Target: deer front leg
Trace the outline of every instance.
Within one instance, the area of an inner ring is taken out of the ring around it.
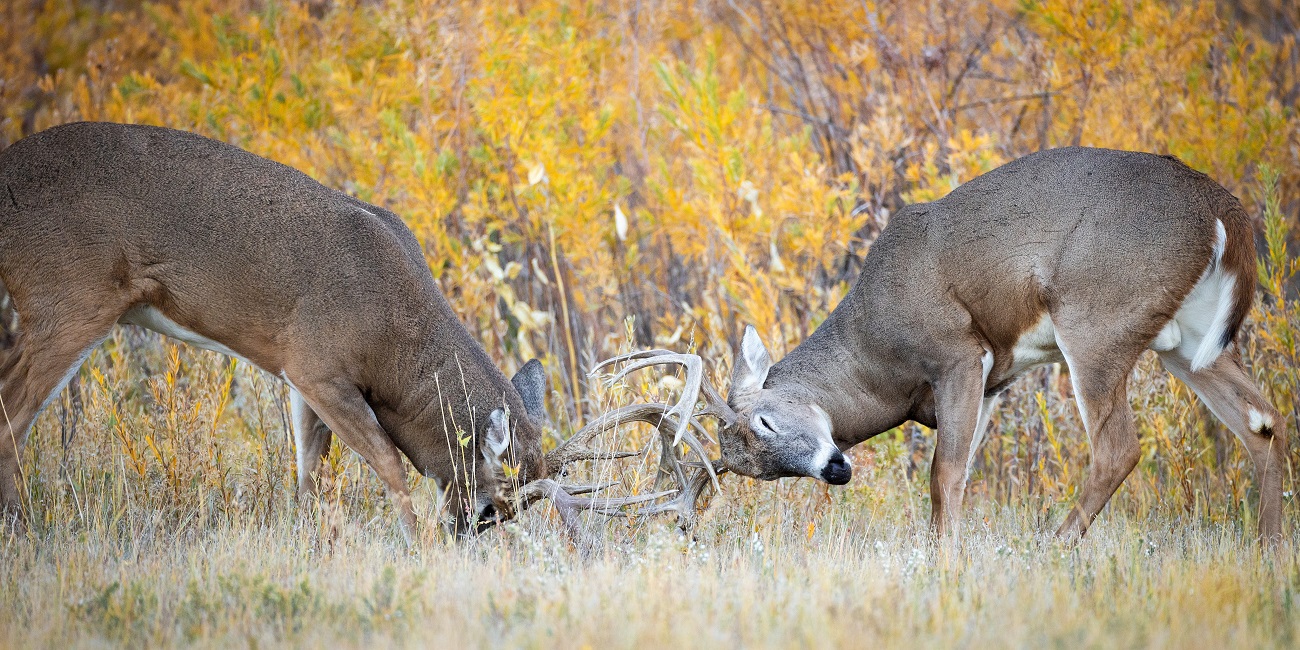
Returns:
[[[361,393],[355,386],[337,381],[328,381],[314,384],[298,384],[294,385],[308,405],[343,443],[359,454],[376,473],[386,487],[388,495],[398,512],[402,531],[408,545],[414,545],[416,519],[406,483],[406,469],[400,452],[375,417],[373,412]]]
[[[318,495],[320,489],[319,474],[323,467],[322,461],[328,453],[332,437],[332,433],[317,414],[310,408],[297,390],[290,388],[290,399],[293,429],[295,438],[299,502],[307,503],[307,500]]]
[[[957,534],[965,485],[970,464],[988,418],[997,398],[984,398],[985,379],[992,362],[992,353],[987,353],[951,366],[934,386],[937,426],[936,445],[931,470],[932,528],[940,536]]]

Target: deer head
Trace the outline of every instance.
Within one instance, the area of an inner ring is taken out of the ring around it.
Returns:
[[[541,448],[541,432],[547,420],[544,405],[546,388],[544,371],[538,359],[531,359],[510,380],[522,400],[526,413],[513,414],[507,405],[490,412],[487,427],[479,441],[479,455],[475,464],[473,512],[458,513],[456,531],[469,532],[469,516],[477,524],[473,527],[480,530],[495,523],[513,518],[516,513],[514,493],[520,482],[545,477],[547,473],[545,461]]]
[[[834,442],[831,417],[801,386],[793,384],[772,385],[767,381],[772,362],[767,349],[752,326],[747,326],[740,348],[736,351],[728,406],[732,411],[732,418],[720,432],[719,439],[724,466],[739,474],[767,480],[793,476],[807,476],[837,485],[848,484],[852,474],[851,466]]]

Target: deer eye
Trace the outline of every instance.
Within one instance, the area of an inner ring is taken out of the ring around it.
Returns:
[[[759,415],[757,418],[762,428],[764,428],[773,433],[776,433],[776,429],[768,417],[764,415]]]

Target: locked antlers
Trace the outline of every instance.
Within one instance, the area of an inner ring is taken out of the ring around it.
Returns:
[[[717,475],[725,470],[705,455],[705,447],[701,439],[709,437],[697,419],[702,416],[716,417],[726,425],[734,420],[735,414],[704,377],[702,361],[698,355],[674,353],[664,350],[648,350],[621,355],[601,362],[592,369],[591,374],[622,363],[627,363],[606,381],[612,385],[634,371],[657,365],[682,366],[686,372],[685,384],[680,398],[673,404],[652,403],[634,404],[603,414],[575,433],[546,456],[546,464],[553,478],[563,476],[570,464],[580,461],[616,459],[637,456],[637,452],[609,451],[596,448],[593,443],[604,433],[630,422],[644,422],[657,428],[661,451],[655,487],[671,482],[676,484],[676,489],[622,498],[579,498],[574,495],[606,489],[613,484],[593,486],[564,486],[548,478],[531,482],[521,489],[525,506],[543,498],[550,499],[581,549],[591,549],[597,542],[583,532],[578,515],[583,510],[610,516],[645,516],[667,512],[677,512],[679,528],[687,531],[696,521],[696,503],[710,485],[717,490]],[[698,461],[687,461],[680,446],[686,443],[687,455],[694,455]],[[624,507],[643,503],[650,504],[630,512]],[[705,407],[697,413],[695,408],[703,393]],[[671,500],[657,501],[671,495]]]

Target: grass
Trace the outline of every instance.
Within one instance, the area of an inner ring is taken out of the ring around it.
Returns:
[[[1018,385],[999,411],[972,480],[961,549],[937,548],[926,532],[928,431],[898,430],[853,451],[857,475],[845,489],[799,479],[764,483],[731,478],[688,540],[667,520],[601,523],[607,547],[590,561],[579,558],[547,507],[467,542],[451,543],[426,524],[417,548],[406,549],[378,482],[356,457],[335,445],[325,506],[299,510],[293,495],[293,463],[281,385],[262,374],[209,353],[176,348],[141,332],[122,330],[98,353],[81,379],[81,410],[69,409],[70,395],[50,407],[35,427],[24,467],[34,520],[27,536],[0,540],[0,644],[11,646],[127,645],[568,646],[1034,646],[1293,647],[1300,638],[1300,565],[1292,546],[1264,554],[1253,541],[1248,465],[1234,445],[1217,469],[1195,405],[1150,362],[1140,366],[1134,392],[1150,453],[1079,547],[1070,548],[1051,539],[1086,460],[1082,432],[1058,372],[1043,371]],[[640,491],[648,486],[650,464],[594,467]],[[422,481],[415,494],[424,522],[436,517],[436,493]],[[614,444],[633,449],[650,434],[630,427]],[[629,386],[638,399],[653,399],[659,385]],[[80,433],[66,450],[61,439],[74,425]],[[1296,522],[1295,500],[1287,499],[1287,525]],[[635,397],[607,393],[606,402]]]
[[[1300,620],[1293,608],[1300,585],[1300,564],[1291,552],[1263,555],[1237,527],[1120,515],[1103,517],[1082,546],[1067,549],[1045,535],[1035,512],[980,503],[969,514],[963,551],[948,555],[933,546],[897,485],[859,486],[832,494],[833,506],[810,518],[783,508],[772,526],[746,531],[739,504],[721,504],[697,540],[690,543],[666,526],[649,525],[631,542],[611,545],[603,557],[581,562],[546,518],[531,513],[519,523],[463,545],[427,543],[412,553],[405,549],[389,520],[346,520],[331,543],[323,544],[311,517],[285,516],[267,524],[247,520],[178,529],[145,512],[83,528],[74,522],[51,527],[30,539],[7,541],[3,557],[3,642],[14,647],[110,643],[134,645],[368,645],[636,647],[641,646],[1032,646],[1295,647]],[[756,487],[774,500],[784,491],[817,492],[815,486]],[[863,492],[883,488],[887,498],[856,498]]]

